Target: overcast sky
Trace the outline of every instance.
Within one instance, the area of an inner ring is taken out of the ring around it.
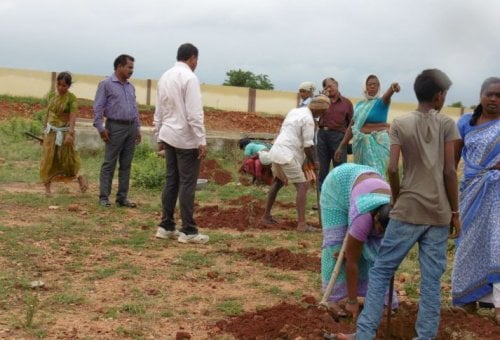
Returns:
[[[454,84],[448,94],[447,105],[460,100],[467,106],[478,103],[480,84],[488,76],[500,76],[500,0],[313,0],[309,1],[269,0],[240,1],[236,0],[141,0],[0,0],[0,67],[7,67],[54,71],[68,70],[75,73],[106,75],[112,73],[112,63],[117,54],[126,53],[136,57],[134,77],[156,79],[174,63],[178,46],[185,42],[192,42],[200,51],[197,73],[201,82],[209,84],[223,84],[228,70],[240,68],[254,73],[268,75],[276,90],[295,91],[301,81],[311,80],[319,87],[323,78],[331,76],[339,80],[341,93],[350,97],[359,97],[364,76],[373,73],[378,75],[384,88],[394,81],[400,82],[403,91],[395,97],[395,101],[415,101],[412,86],[414,78],[423,68],[440,68],[449,75]]]

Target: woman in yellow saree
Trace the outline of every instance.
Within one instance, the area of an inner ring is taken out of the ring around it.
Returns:
[[[42,152],[42,158],[40,166],[40,176],[45,187],[45,191],[48,196],[51,192],[51,182],[57,177],[69,179],[77,177],[81,193],[85,192],[88,187],[86,178],[78,173],[80,169],[80,159],[75,149],[75,126],[77,107],[76,96],[72,93],[68,91],[72,83],[72,76],[67,72],[61,72],[57,77],[56,93],[53,92],[49,94],[47,112],[44,124],[44,134]]]

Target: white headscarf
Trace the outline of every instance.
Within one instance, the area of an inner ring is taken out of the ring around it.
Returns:
[[[367,100],[371,100],[376,98],[379,97],[381,88],[380,81],[377,76],[376,76],[372,74],[370,75],[369,75],[364,78],[364,82],[362,84],[362,93],[365,99]],[[377,92],[374,96],[370,96],[368,95],[366,83],[367,83],[368,77],[372,77],[375,76],[379,84],[379,87]]]

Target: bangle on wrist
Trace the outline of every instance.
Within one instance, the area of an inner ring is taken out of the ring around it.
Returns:
[[[358,302],[357,298],[353,299],[348,299],[346,303],[350,305],[358,304]]]
[[[459,213],[459,211],[452,211],[451,214],[454,215],[458,215]]]

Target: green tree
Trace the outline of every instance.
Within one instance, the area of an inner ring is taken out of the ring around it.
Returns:
[[[464,107],[464,106],[461,101],[457,101],[459,102],[455,102],[448,106],[453,107],[460,108]]]
[[[260,74],[256,75],[252,72],[239,69],[237,70],[231,70],[226,73],[228,78],[224,81],[223,85],[227,86],[246,87],[256,89],[273,90],[274,86],[267,75]]]

